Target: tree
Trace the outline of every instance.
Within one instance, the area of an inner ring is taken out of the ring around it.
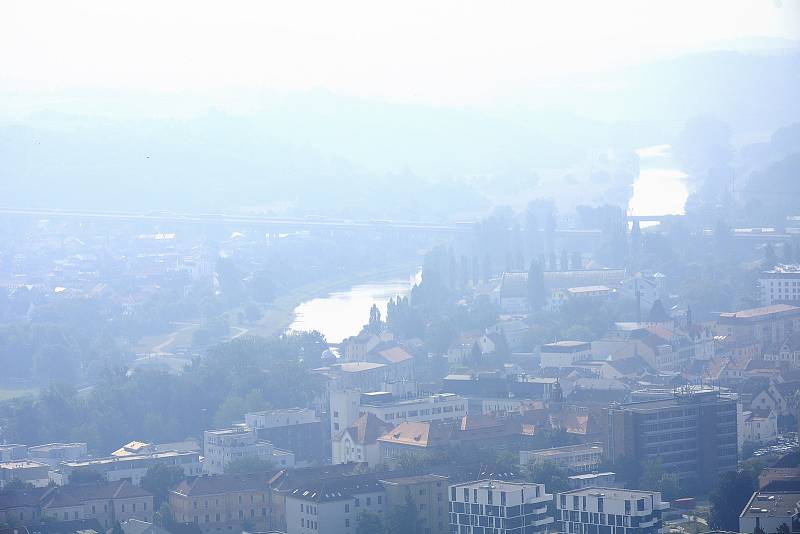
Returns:
[[[119,521],[115,521],[110,534],[125,534],[123,530]]]
[[[536,460],[525,465],[523,469],[523,474],[526,480],[533,483],[544,484],[547,491],[553,493],[567,491],[569,488],[567,481],[568,474],[555,463],[547,460]]]
[[[153,493],[156,508],[166,500],[169,490],[184,478],[184,473],[182,468],[178,466],[169,466],[162,463],[158,463],[149,468],[146,473],[142,478],[140,484],[142,488]]]
[[[404,504],[392,507],[386,514],[386,530],[387,534],[422,534],[422,528],[414,501],[410,493],[407,493]]]
[[[782,523],[777,528],[777,533],[780,534],[791,534],[791,529],[787,523]]]
[[[753,532],[753,534],[766,534],[765,532],[760,526],[756,526]]]
[[[382,325],[381,318],[381,313],[376,304],[373,304],[370,309],[369,320],[367,329],[373,333],[380,333]]]
[[[546,293],[542,268],[538,261],[532,260],[528,273],[527,288],[529,306],[536,311],[540,310],[546,305]]]
[[[384,534],[385,530],[380,516],[373,512],[367,511],[362,511],[358,517],[358,525],[356,529],[356,534]]]
[[[736,531],[738,527],[738,519],[739,515],[755,489],[755,484],[751,475],[745,472],[726,472],[721,475],[717,486],[711,494],[709,498],[711,505],[709,520],[709,526],[715,530]]]
[[[161,527],[166,529],[174,523],[174,513],[171,507],[168,502],[162,502],[157,511],[154,515],[154,523]]]
[[[242,457],[234,460],[227,464],[224,471],[228,474],[243,474],[264,473],[273,471],[276,468],[272,462],[256,457]]]

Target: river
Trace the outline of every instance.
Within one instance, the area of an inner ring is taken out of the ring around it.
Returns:
[[[288,329],[297,331],[308,330],[319,330],[329,342],[337,343],[347,337],[357,334],[368,320],[370,307],[375,303],[385,318],[387,301],[397,296],[407,296],[413,285],[419,281],[421,275],[419,270],[405,277],[396,276],[357,285],[303,302],[294,309],[295,318]],[[635,152],[640,158],[640,173],[633,186],[633,193],[628,206],[628,213],[634,215],[652,215],[683,214],[688,192],[684,173],[677,169],[671,159],[670,145],[658,145],[639,149]],[[642,227],[658,223],[643,223]]]
[[[303,302],[294,309],[295,318],[289,328],[294,331],[313,330],[320,331],[330,343],[340,343],[344,338],[357,334],[369,318],[369,311],[373,304],[377,305],[385,319],[387,304],[390,298],[409,295],[412,286],[421,280],[421,271],[417,270],[405,277],[397,276],[354,285],[349,288]]]
[[[666,144],[642,148],[635,151],[640,159],[640,173],[633,185],[633,195],[629,201],[628,210],[629,215],[682,215],[688,195],[688,190],[686,182],[686,174],[677,169],[671,157],[671,146]]]

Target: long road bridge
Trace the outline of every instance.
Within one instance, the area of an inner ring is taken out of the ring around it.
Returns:
[[[457,222],[453,224],[390,220],[359,220],[339,219],[311,216],[303,218],[283,218],[254,215],[234,215],[218,213],[177,213],[166,211],[132,212],[118,211],[74,210],[0,207],[0,216],[108,221],[183,224],[222,224],[251,227],[260,227],[271,233],[318,229],[323,230],[421,232],[444,234],[465,234],[471,231],[477,222],[473,221]],[[738,238],[773,240],[786,239],[800,232],[798,228],[789,228],[784,232],[773,231],[769,232],[758,229],[741,229],[733,231],[731,235]],[[565,238],[593,239],[602,237],[602,231],[594,229],[556,229],[555,236]],[[641,222],[662,222],[675,217],[674,215],[626,215],[629,221],[637,220]],[[713,235],[713,231],[705,229],[704,234],[709,236]]]

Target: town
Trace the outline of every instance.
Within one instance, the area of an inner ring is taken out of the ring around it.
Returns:
[[[0,534],[800,534],[800,0],[425,1],[204,1],[2,0],[0,9]]]

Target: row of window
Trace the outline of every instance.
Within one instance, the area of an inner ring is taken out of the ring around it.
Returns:
[[[198,509],[198,501],[194,499],[193,503],[193,509]],[[262,493],[261,496],[261,501],[262,503],[266,502],[266,494]],[[243,504],[243,496],[239,494],[238,499],[238,504]],[[204,508],[207,509],[209,508],[209,500],[204,500]],[[255,502],[254,495],[250,495],[249,501],[251,504]],[[220,504],[219,499],[214,499],[214,505],[217,506]],[[146,510],[146,503],[145,508]]]
[[[203,516],[193,515],[193,523],[201,523],[201,518],[203,522],[208,523],[212,521],[212,515],[206,514]],[[244,520],[246,515],[244,510],[238,510],[238,520]],[[222,521],[222,516],[219,512],[213,515],[215,523]],[[249,518],[256,518],[256,509],[249,509]],[[234,519],[230,511],[226,513],[225,520],[230,521]],[[261,517],[267,517],[267,508],[261,508]],[[181,519],[186,523],[186,515],[184,514]]]

